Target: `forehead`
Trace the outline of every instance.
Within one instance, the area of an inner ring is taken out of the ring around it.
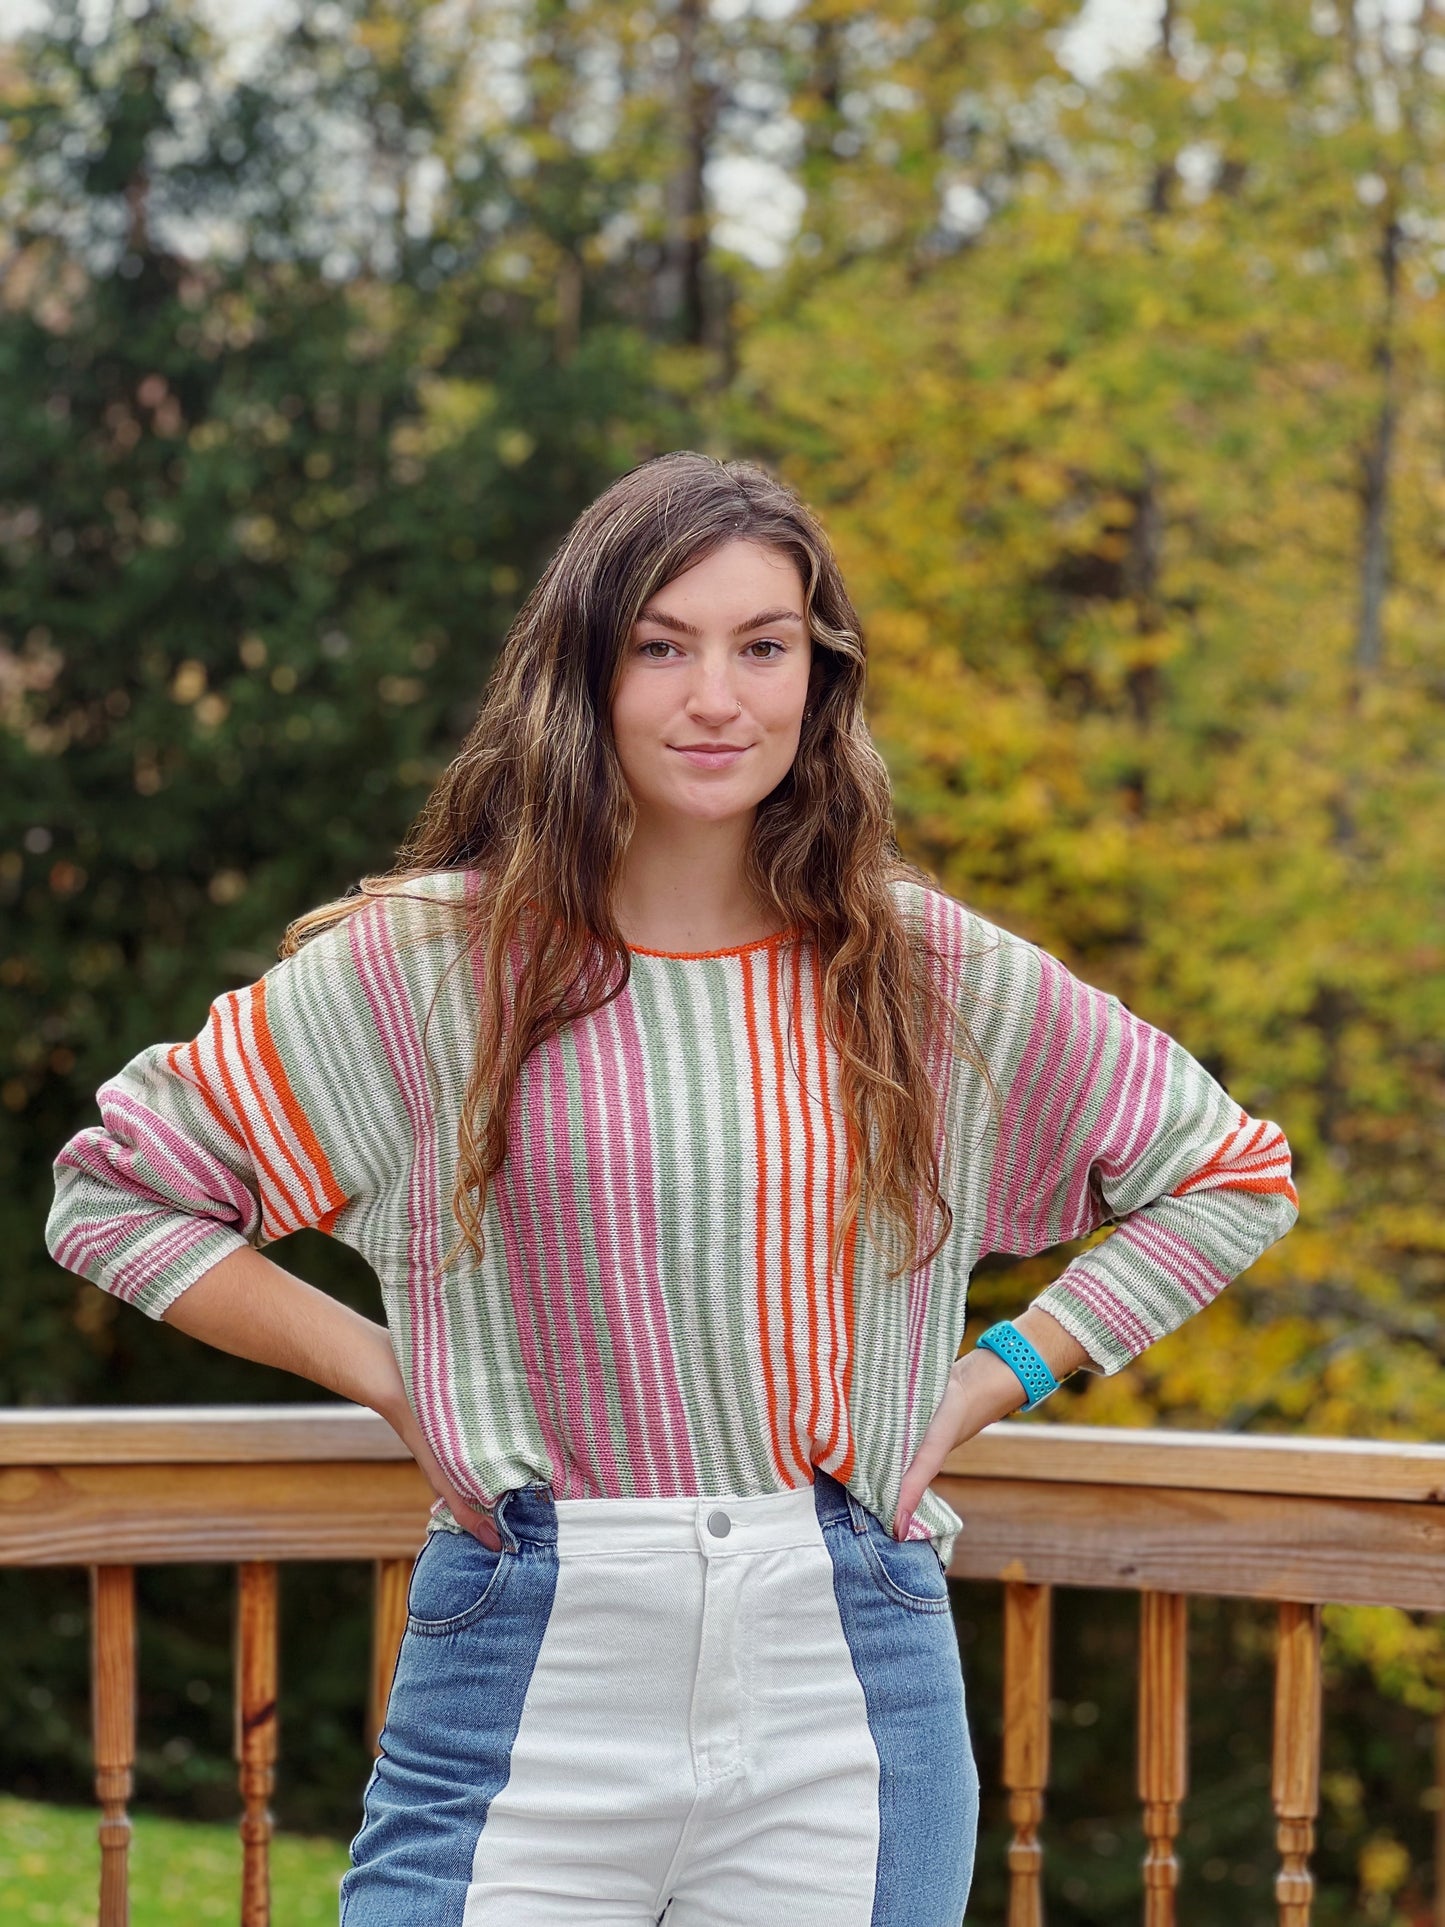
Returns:
[[[704,600],[710,605],[755,602],[760,595],[769,607],[784,606],[802,615],[804,607],[804,585],[798,566],[788,553],[755,541],[739,538],[724,543],[689,568],[670,579],[645,600],[643,612],[659,606],[672,610],[690,601]]]

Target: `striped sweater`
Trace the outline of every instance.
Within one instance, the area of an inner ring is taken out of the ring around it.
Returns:
[[[460,1095],[474,1046],[478,989],[431,900],[478,888],[475,873],[444,872],[360,909],[245,988],[220,995],[195,1040],[145,1048],[99,1091],[100,1120],[61,1149],[46,1239],[55,1259],[155,1318],[227,1253],[313,1225],[358,1249],[379,1276],[392,1338],[420,1427],[459,1493],[484,1506],[509,1486],[546,1480],[559,1497],[745,1495],[801,1485],[822,1465],[891,1523],[904,1470],[940,1399],[963,1336],[969,1274],[988,1253],[1030,1254],[1120,1220],[1036,1298],[1111,1373],[1194,1313],[1290,1226],[1298,1212],[1287,1146],[1277,1125],[1248,1117],[1186,1049],[1032,945],[922,884],[895,884],[903,912],[922,927],[992,1073],[997,1102],[963,1052],[951,1048],[930,1069],[942,1097],[938,1148],[954,1226],[933,1262],[898,1280],[861,1226],[830,1276],[826,1251],[849,1175],[836,1060],[819,1022],[820,970],[810,947],[783,936],[704,955],[634,951],[625,992],[537,1049],[525,1063],[509,1125],[509,1153],[485,1206],[483,1254],[446,1267]],[[960,1519],[929,1491],[909,1528],[949,1558]]]

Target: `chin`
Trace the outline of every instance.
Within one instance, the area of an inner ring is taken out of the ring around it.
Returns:
[[[706,822],[725,822],[753,814],[762,798],[750,784],[746,790],[724,790],[721,786],[678,789],[650,800],[653,811],[660,816],[671,816]]]

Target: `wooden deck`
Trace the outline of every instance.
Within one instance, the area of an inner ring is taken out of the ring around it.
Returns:
[[[1227,1436],[1005,1423],[955,1452],[935,1486],[964,1518],[950,1574],[1003,1585],[1005,1606],[1005,1769],[1012,1826],[1009,1927],[1042,1927],[1042,1823],[1048,1777],[1051,1587],[1064,1584],[1134,1591],[1140,1595],[1138,1783],[1147,1847],[1140,1878],[1144,1927],[1173,1927],[1178,1870],[1174,1849],[1187,1774],[1187,1596],[1241,1596],[1278,1602],[1272,1797],[1279,1854],[1276,1896],[1280,1927],[1308,1927],[1321,1734],[1320,1605],[1340,1601],[1445,1613],[1445,1446]],[[237,1748],[244,1869],[238,1916],[244,1927],[269,1923],[269,1803],[277,1756],[277,1563],[289,1560],[371,1559],[377,1568],[370,1721],[375,1736],[404,1624],[408,1569],[424,1535],[431,1493],[386,1423],[366,1410],[333,1405],[0,1413],[0,1565],[89,1567],[92,1572],[94,1727],[102,1860],[101,1927],[125,1927],[136,1694],[134,1568],[143,1564],[214,1561],[238,1566]],[[1437,1881],[1436,1924],[1445,1927],[1445,1881]],[[1436,1865],[1445,1867],[1445,1813]]]

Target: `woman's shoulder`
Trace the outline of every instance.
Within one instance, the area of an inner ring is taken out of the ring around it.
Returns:
[[[957,986],[967,983],[976,989],[1035,980],[1044,966],[1046,954],[1024,937],[1003,926],[947,892],[921,872],[902,870],[890,880],[890,890],[910,937],[924,948],[935,968]]]
[[[450,955],[465,935],[470,898],[475,894],[475,872],[449,870],[406,875],[366,877],[336,898],[297,919],[290,929],[287,957],[308,972],[329,972],[342,968],[362,974],[388,970],[422,952],[444,950]]]

